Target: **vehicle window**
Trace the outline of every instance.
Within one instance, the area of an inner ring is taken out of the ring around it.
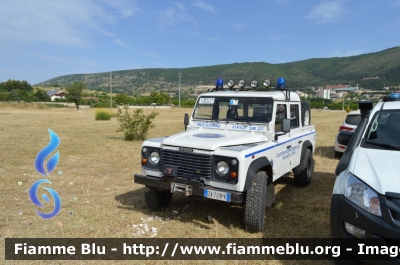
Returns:
[[[387,145],[391,145],[396,147],[400,147],[400,110],[389,110],[385,111],[383,110],[376,113],[372,119],[369,126],[365,137],[364,144],[371,148],[387,148],[386,144]]]
[[[199,119],[225,121],[246,122],[261,123],[270,122],[272,118],[273,100],[272,98],[257,98],[235,97],[200,97],[195,107],[193,115],[193,119]]]
[[[281,128],[282,120],[287,118],[286,111],[286,105],[284,104],[277,104],[276,112],[275,125],[275,132],[277,131],[281,131]]]
[[[290,107],[290,115],[291,123],[290,121],[291,127],[292,128],[298,128],[299,126],[299,108],[298,104],[291,104]]]
[[[357,126],[359,123],[361,119],[361,116],[359,115],[348,115],[346,118],[345,123],[348,123],[346,124]]]

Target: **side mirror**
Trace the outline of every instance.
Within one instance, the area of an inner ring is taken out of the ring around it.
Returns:
[[[189,117],[187,113],[185,113],[184,118],[185,132],[187,128],[187,126],[189,123]]]
[[[290,119],[283,119],[282,121],[281,128],[281,132],[276,133],[274,139],[275,137],[275,141],[277,141],[278,137],[284,135],[289,132],[290,132]]]
[[[355,132],[346,131],[342,131],[338,134],[337,141],[339,145],[342,145],[347,146],[354,133]]]
[[[283,119],[282,122],[281,127],[281,131],[285,133],[291,132],[290,131],[290,121],[292,120],[288,119]]]

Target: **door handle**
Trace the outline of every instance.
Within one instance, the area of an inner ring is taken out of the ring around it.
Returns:
[[[285,146],[287,147],[287,149],[291,148],[291,145]]]

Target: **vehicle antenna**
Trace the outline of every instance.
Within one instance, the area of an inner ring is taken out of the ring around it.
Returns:
[[[244,80],[245,77],[252,66],[254,62],[253,62],[248,69],[242,79]]]

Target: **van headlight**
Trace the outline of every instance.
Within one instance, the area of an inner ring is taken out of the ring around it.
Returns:
[[[346,179],[344,179],[345,175],[341,176],[342,180],[338,179],[335,185],[334,192],[335,194],[335,190],[340,192],[342,194],[349,200],[361,208],[372,214],[382,217],[379,199],[377,192],[351,173],[348,173]],[[337,187],[341,185],[343,187]],[[340,183],[339,185],[336,184]]]
[[[158,164],[160,160],[160,156],[158,152],[157,151],[153,151],[150,155],[150,162],[154,164]]]
[[[219,161],[217,165],[216,170],[220,175],[226,175],[229,171],[229,167],[228,163],[224,161]]]

